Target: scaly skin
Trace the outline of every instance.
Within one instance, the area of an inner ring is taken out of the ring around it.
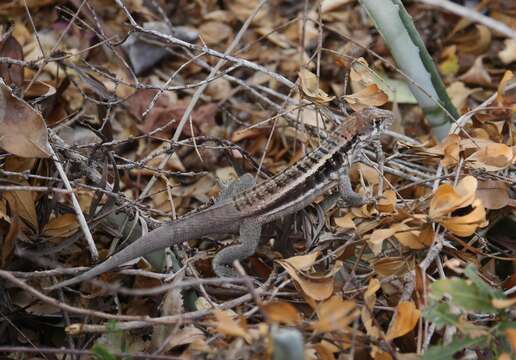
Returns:
[[[86,272],[49,288],[51,290],[75,284],[87,280],[112,269],[128,261],[142,256],[154,251],[190,240],[210,235],[236,233],[243,223],[243,229],[250,229],[259,236],[258,225],[271,222],[298,211],[309,205],[319,196],[338,184],[346,165],[347,157],[357,145],[370,140],[392,120],[392,112],[373,108],[368,108],[351,115],[325,139],[323,143],[292,166],[268,180],[249,189],[239,191],[235,195],[216,202],[212,207],[189,214],[171,223],[167,223],[145,235],[122,250]],[[248,246],[243,242],[244,253],[234,247],[230,247],[220,252],[228,254],[228,258],[215,257],[217,264],[227,264],[230,258],[244,258],[254,251],[256,244]]]

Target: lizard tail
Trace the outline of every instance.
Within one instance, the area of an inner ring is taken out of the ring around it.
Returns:
[[[212,231],[195,220],[191,217],[187,217],[177,220],[171,223],[167,223],[143,236],[120,251],[114,254],[103,262],[89,270],[72,278],[54,285],[45,289],[50,291],[75,284],[92,278],[110,270],[131,260],[160,249],[204,236],[210,234]]]

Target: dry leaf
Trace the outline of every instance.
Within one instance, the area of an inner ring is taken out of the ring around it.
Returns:
[[[429,216],[433,219],[435,219],[445,215],[457,209],[468,206],[473,203],[476,195],[476,191],[478,182],[473,176],[467,176],[459,181],[458,185],[454,188],[449,184],[442,184],[435,192],[430,204]]]
[[[513,351],[516,350],[516,329],[512,328],[509,328],[505,330],[505,334],[507,339],[511,345]]]
[[[385,190],[382,196],[377,203],[377,209],[382,213],[390,214],[395,213],[396,203],[397,197],[395,192],[391,190]]]
[[[338,271],[342,265],[340,261],[336,261],[333,268],[326,274],[318,276],[311,275],[302,270],[310,268],[314,263],[319,254],[320,253],[316,252],[308,255],[292,257],[288,259],[276,261],[290,274],[290,276],[294,279],[296,284],[300,287],[304,294],[313,299],[319,301],[327,299],[332,295],[334,287],[334,276]]]
[[[378,229],[374,230],[372,234],[365,238],[369,247],[375,256],[377,256],[381,253],[382,249],[383,242],[395,234],[395,229],[389,228],[387,229]]]
[[[441,165],[445,167],[449,167],[457,164],[459,158],[460,148],[460,144],[461,140],[459,135],[454,134],[450,134],[439,144],[433,147],[426,149],[425,151],[431,154],[442,156]]]
[[[476,59],[472,67],[465,73],[458,78],[460,80],[464,82],[464,83],[484,86],[488,87],[492,85],[492,80],[489,74],[485,68],[483,64],[483,57],[479,55]]]
[[[366,107],[373,106],[379,106],[383,105],[388,102],[388,96],[375,84],[370,84],[365,88],[351,95],[347,95],[343,96],[344,99],[350,106],[354,111],[358,111]]]
[[[392,224],[391,229],[395,230],[394,236],[402,245],[411,249],[418,250],[423,249],[430,246],[431,244],[424,243],[423,240],[424,240],[421,236],[421,231],[411,228],[407,225],[403,223]]]
[[[485,209],[479,199],[478,199],[473,202],[472,206],[473,210],[469,214],[462,216],[453,216],[441,219],[439,221],[445,228],[456,235],[461,236],[469,236],[473,234],[479,227],[484,227],[488,225],[488,221],[486,219],[486,214]]]
[[[367,334],[376,340],[380,335],[381,331],[374,323],[372,316],[373,308],[376,301],[376,293],[380,288],[380,282],[377,278],[372,278],[369,282],[368,287],[364,295],[364,300],[365,306],[361,308],[361,312],[360,313],[362,321],[366,329]]]
[[[483,146],[473,154],[466,159],[469,163],[469,165],[476,169],[481,168],[485,169],[487,171],[497,171],[502,170],[510,166],[515,161],[515,155],[510,147],[504,144],[492,143]]]
[[[323,91],[319,88],[319,82],[317,76],[308,70],[303,68],[298,74],[301,81],[300,89],[305,97],[314,102],[320,104],[324,104],[329,102],[333,100],[335,96],[329,96]]]
[[[289,303],[281,301],[275,301],[263,305],[260,307],[266,316],[269,322],[277,322],[291,326],[301,325],[302,321],[301,315],[293,305]]]
[[[316,310],[319,320],[313,322],[312,327],[316,332],[335,331],[344,331],[353,320],[357,317],[359,312],[354,301],[344,300],[338,296],[334,296],[323,303],[321,303]]]
[[[29,105],[22,100],[14,96],[8,86],[0,79],[0,147],[11,153],[21,157],[27,157],[46,158],[50,156],[48,150],[49,146],[48,141],[47,127],[42,117]]]
[[[38,229],[38,224],[36,210],[34,200],[34,192],[30,191],[11,191],[4,193],[4,197],[7,201],[12,212],[24,220],[34,229]],[[30,185],[26,182],[21,182],[20,185]]]
[[[420,316],[420,312],[412,301],[402,301],[397,305],[396,310],[393,321],[390,325],[386,336],[386,340],[392,340],[396,338],[400,337],[410,332],[416,326]]]
[[[209,46],[220,45],[224,44],[225,40],[229,39],[233,34],[232,28],[226,24],[219,22],[211,21],[201,25],[199,28],[200,35],[202,39]]]
[[[516,61],[516,39],[508,39],[504,40],[505,48],[499,52],[498,51],[498,55],[500,59],[504,64],[508,64],[512,62]]]
[[[79,228],[79,224],[76,219],[75,214],[67,213],[56,217],[50,220],[44,227],[42,235],[48,237],[67,237],[75,233]]]
[[[230,336],[242,337],[244,339],[250,344],[251,338],[248,332],[239,324],[230,317],[227,313],[217,309],[213,311],[217,321],[216,323],[216,327],[215,331],[222,334]]]
[[[335,223],[338,227],[346,229],[356,229],[356,227],[353,221],[353,213],[349,213],[344,216],[335,218]]]
[[[476,195],[482,202],[482,203],[486,209],[500,209],[506,206],[510,201],[507,184],[500,181],[490,180],[485,181],[480,181],[477,190]]]

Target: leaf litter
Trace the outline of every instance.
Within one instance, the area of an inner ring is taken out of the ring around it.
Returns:
[[[186,358],[278,358],[281,330],[293,330],[302,340],[305,359],[391,359],[469,356],[509,359],[515,352],[514,299],[516,139],[515,42],[485,25],[414,2],[406,5],[445,82],[450,96],[461,116],[454,131],[438,144],[432,137],[405,78],[395,69],[390,53],[357,2],[337,0],[315,2],[203,1],[47,1],[8,1],[1,5],[0,46],[0,195],[1,303],[0,351],[17,358],[32,348],[78,355],[79,347],[89,356],[110,359],[137,353]],[[114,271],[62,293],[45,293],[45,287],[94,265],[77,211],[82,212],[102,260],[162,223],[213,202],[228,180],[248,171],[262,181],[288,167],[320,142],[322,131],[330,131],[346,113],[375,105],[395,112],[394,133],[381,138],[385,161],[379,165],[378,148],[366,147],[349,172],[354,190],[375,201],[358,208],[345,208],[322,197],[292,220],[270,226],[257,253],[241,264],[251,278],[215,279],[210,263],[215,253],[235,238],[200,239],[132,261],[118,273]],[[473,8],[515,29],[516,5],[495,0],[475,2]],[[221,57],[227,60],[220,70],[209,75]],[[56,160],[65,168],[66,179],[56,170]],[[224,52],[236,38],[237,48],[224,56]],[[249,17],[250,27],[240,35],[239,30]],[[206,84],[200,98],[193,94]],[[181,125],[178,141],[172,140]]]

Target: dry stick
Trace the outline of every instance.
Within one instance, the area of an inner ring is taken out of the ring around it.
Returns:
[[[70,197],[79,223],[88,245],[93,262],[98,260],[98,251],[81,208],[77,198],[69,181],[65,172],[57,155],[50,144],[47,147],[50,153],[54,163],[58,171],[66,189],[70,192]]]
[[[182,117],[173,136],[172,141],[178,141],[183,129],[191,114],[196,104],[209,83],[206,83],[197,88]],[[224,54],[224,55],[228,55],[233,51],[240,41],[243,35],[261,8],[266,2],[268,0],[262,0],[255,8],[251,14],[247,19]],[[214,77],[226,62],[226,59],[220,59],[210,72],[208,78]],[[157,178],[153,176],[142,192],[139,198],[145,197],[155,183]],[[168,161],[171,155],[169,155],[164,157],[158,167],[161,170]],[[133,25],[134,20],[130,20]],[[117,0],[118,4],[121,0]],[[167,145],[167,149],[171,146]]]
[[[418,1],[428,5],[435,6],[439,7],[455,14],[466,18],[474,22],[480,23],[498,32],[511,38],[516,39],[516,31],[512,30],[510,27],[503,23],[481,14],[477,11],[451,2],[447,0],[420,0]]]
[[[0,277],[18,287],[25,290],[40,300],[48,304],[52,305],[69,312],[103,319],[121,321],[137,321],[139,327],[151,326],[157,324],[168,324],[175,323],[179,321],[189,320],[202,317],[209,314],[211,310],[204,310],[178,315],[152,318],[148,316],[116,315],[100,311],[86,309],[80,308],[63,303],[54,298],[46,295],[14,276],[9,271],[0,270]],[[221,305],[220,309],[226,309],[248,301],[253,297],[249,294],[238,299]],[[73,324],[67,328],[67,333],[76,334],[82,331],[83,324]],[[261,289],[256,290],[261,292]]]

